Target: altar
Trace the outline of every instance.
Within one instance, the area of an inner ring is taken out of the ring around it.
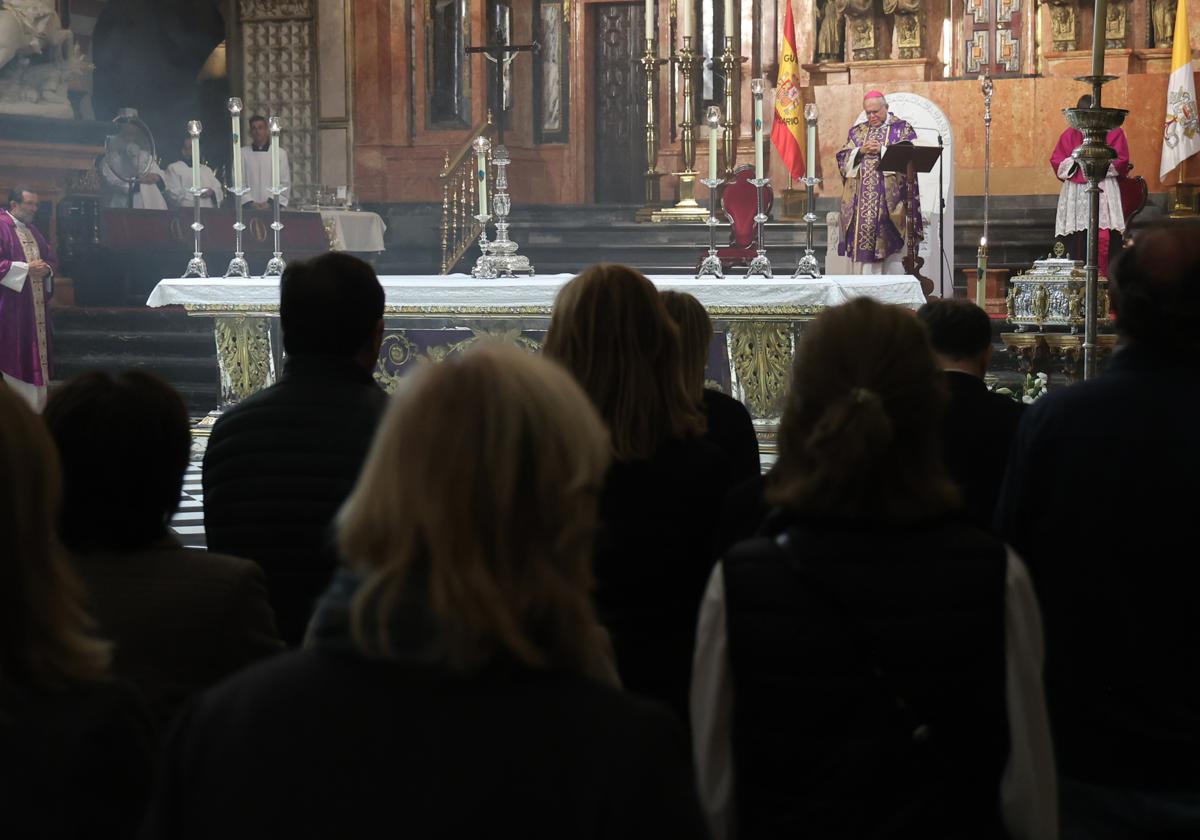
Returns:
[[[715,331],[706,375],[711,383],[742,401],[748,407],[765,445],[770,449],[786,395],[796,342],[805,323],[824,310],[860,296],[915,309],[925,302],[919,282],[911,276],[838,276],[815,279],[740,277],[698,279],[687,275],[650,276],[656,286],[692,294],[707,308]],[[424,361],[439,361],[485,339],[505,340],[533,351],[540,349],[557,292],[574,275],[564,274],[529,278],[478,280],[465,275],[380,277],[385,294],[385,335],[374,378],[391,393],[407,370]],[[148,307],[180,305],[192,316],[213,317],[223,401],[230,405],[272,383],[281,367],[281,344],[278,338],[279,278],[162,279],[147,300]]]

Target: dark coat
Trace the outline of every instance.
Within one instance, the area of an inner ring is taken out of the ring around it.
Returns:
[[[281,381],[231,408],[215,423],[204,460],[203,473],[205,526],[208,546],[215,551],[253,559],[263,566],[281,637],[290,645],[299,644],[316,599],[329,581],[337,559],[330,524],[356,482],[387,398],[368,372],[348,359],[316,356],[290,356]]]
[[[5,837],[44,840],[127,840],[135,835],[151,788],[154,745],[151,722],[134,688],[114,681],[74,682],[58,690],[37,690],[0,679],[0,813]]]
[[[970,374],[949,370],[944,375],[951,396],[942,425],[942,449],[947,471],[962,491],[964,504],[969,517],[976,526],[991,529],[999,491],[1004,475],[1012,440],[1025,406],[1004,395],[990,392],[982,380]]]
[[[1046,689],[1059,769],[1063,776],[1101,784],[1166,790],[1194,790],[1200,787],[1200,615],[1195,602],[1200,583],[1194,528],[1200,458],[1200,369],[1135,345],[1117,353],[1100,377],[1052,392],[1029,408],[1019,428],[997,513],[997,528],[1027,563],[1042,608],[1046,642]]]
[[[113,673],[139,687],[158,725],[165,725],[185,700],[250,663],[282,650],[261,569],[252,561],[184,548],[170,537],[147,549],[120,554],[104,553],[76,557],[75,566],[87,586],[91,612],[99,624],[100,635],[115,642]]]
[[[811,837],[902,837],[921,825],[920,836],[985,838],[1001,834],[998,790],[1008,748],[1005,684],[1004,614],[1006,553],[1001,542],[957,517],[906,524],[777,518],[765,530],[772,535],[741,543],[723,558],[729,652],[733,678],[733,748],[740,833],[743,838]],[[923,726],[924,737],[914,740],[913,733]]]
[[[708,423],[705,438],[724,452],[729,459],[734,481],[742,481],[761,474],[761,468],[758,438],[749,411],[741,402],[719,391],[705,388],[702,406]]]
[[[349,652],[318,649],[285,654],[249,670],[204,696],[183,716],[168,745],[164,771],[143,838],[310,838],[400,836],[419,838],[521,837],[526,838],[701,838],[705,836],[683,731],[663,710],[586,679],[509,667],[465,678],[436,666],[369,660]]]
[[[722,502],[732,482],[729,461],[721,451],[705,440],[675,440],[664,443],[652,459],[613,464],[600,498],[600,529],[595,560],[596,602],[601,619],[611,633],[621,679],[628,690],[667,703],[686,724],[691,661],[700,599],[714,562],[714,537]]]

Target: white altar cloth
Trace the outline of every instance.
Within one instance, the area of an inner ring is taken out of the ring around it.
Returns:
[[[320,212],[323,222],[330,234],[331,250],[365,253],[385,251],[384,235],[387,228],[383,220],[377,213],[366,211],[355,211],[322,208]]]
[[[692,293],[712,314],[757,314],[760,318],[804,313],[844,303],[857,296],[868,296],[885,303],[917,308],[926,301],[918,280],[911,276],[832,276],[814,280],[733,276],[722,279],[699,279],[686,275],[661,275],[648,278],[660,288]],[[559,288],[574,276],[566,274],[509,279],[479,280],[462,275],[380,276],[388,314],[443,312],[469,314],[495,309],[497,314],[549,314]],[[146,301],[151,308],[179,304],[195,312],[246,311],[273,313],[279,309],[279,278],[194,278],[161,280]]]

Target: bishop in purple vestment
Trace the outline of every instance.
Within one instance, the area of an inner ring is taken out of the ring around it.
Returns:
[[[52,293],[52,277],[57,265],[54,255],[47,241],[32,223],[38,207],[38,195],[33,191],[18,187],[11,192],[7,211],[0,211],[0,372],[15,385],[23,383],[43,390],[49,383],[50,325],[47,316],[47,303]]]
[[[917,141],[917,136],[910,124],[890,113],[882,93],[870,90],[863,99],[867,122],[855,124],[849,131],[847,141],[836,157],[844,183],[841,211],[838,253],[860,264],[880,263],[904,249],[905,215],[907,211],[907,186],[903,177],[896,173],[885,173],[880,170],[880,159],[889,144]],[[920,213],[916,217],[916,237],[921,238]]]

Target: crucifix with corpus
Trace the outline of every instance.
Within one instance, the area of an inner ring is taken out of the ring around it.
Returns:
[[[505,3],[498,3],[492,8],[494,21],[491,32],[490,42],[482,46],[469,46],[465,49],[467,54],[482,53],[495,67],[495,92],[498,117],[496,121],[498,146],[504,144],[504,112],[510,107],[505,101],[505,95],[512,85],[510,65],[521,52],[535,52],[540,48],[537,43],[518,45],[510,44],[511,36],[511,8]]]

